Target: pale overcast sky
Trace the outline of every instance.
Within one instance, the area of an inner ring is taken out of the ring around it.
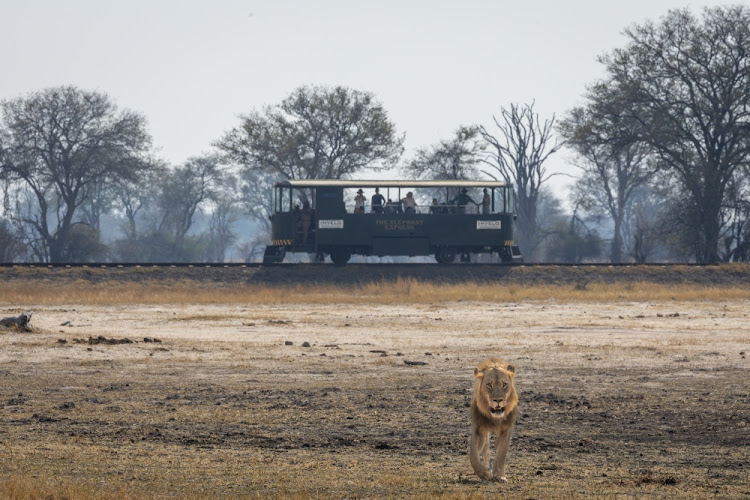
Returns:
[[[581,101],[585,86],[603,74],[596,57],[626,42],[620,32],[631,24],[661,17],[671,8],[691,7],[697,14],[703,6],[725,5],[732,2],[677,0],[604,1],[600,0],[381,0],[368,2],[352,0],[127,0],[0,0],[0,45],[2,52],[0,99],[16,97],[45,87],[67,84],[107,92],[120,106],[144,113],[160,155],[174,164],[211,149],[211,143],[239,122],[238,115],[279,102],[300,85],[342,85],[376,94],[400,132],[406,134],[407,153],[451,136],[458,125],[492,124],[492,116],[509,103],[536,101],[536,110],[544,117],[559,116]],[[567,170],[567,155],[561,153],[549,164],[553,170]]]

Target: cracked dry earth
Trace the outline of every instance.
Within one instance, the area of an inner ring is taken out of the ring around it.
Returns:
[[[747,354],[750,350],[750,305],[746,302],[585,303],[563,304],[554,301],[498,304],[463,302],[393,306],[300,304],[267,306],[203,305],[33,307],[33,333],[0,332],[0,479],[54,480],[129,493],[132,497],[236,497],[271,496],[334,497],[429,496],[530,498],[631,496],[748,498],[750,494],[750,387]],[[490,354],[516,365],[520,413],[508,460],[508,484],[482,482],[473,475],[466,456],[473,366]],[[18,312],[5,306],[0,316]]]

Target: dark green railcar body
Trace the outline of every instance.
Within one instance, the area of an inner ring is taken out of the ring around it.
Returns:
[[[445,182],[405,181],[286,181],[277,183],[272,221],[272,244],[268,248],[263,262],[280,262],[287,252],[303,252],[316,255],[320,260],[329,254],[335,264],[345,264],[352,255],[375,256],[421,256],[434,255],[438,263],[451,263],[458,254],[467,260],[470,254],[497,254],[503,262],[515,262],[523,260],[513,241],[512,188],[504,183],[456,181]],[[480,205],[469,207],[444,204],[433,207],[419,207],[416,213],[405,213],[399,203],[390,214],[369,205],[364,211],[347,210],[344,190],[359,187],[381,187],[401,193],[406,187],[415,185],[423,189],[436,190],[445,187],[446,191],[470,188],[492,190],[492,210],[486,209],[486,213],[465,213],[472,211],[481,212]],[[304,209],[294,202],[294,189],[303,193],[307,202]],[[503,189],[503,197],[497,196],[495,191]]]

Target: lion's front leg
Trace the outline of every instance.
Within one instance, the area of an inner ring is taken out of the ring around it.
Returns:
[[[480,458],[480,453],[484,453],[488,446],[489,438],[488,432],[477,428],[473,428],[470,443],[470,450],[469,455],[471,465],[474,471],[480,479],[488,480],[492,479],[492,474],[486,457],[483,464]]]
[[[490,459],[490,433],[487,433],[486,437],[483,442],[483,446],[480,452],[480,456],[483,463],[486,468],[491,468]]]
[[[498,433],[496,443],[496,454],[493,469],[493,474],[496,480],[504,483],[508,482],[504,472],[505,466],[505,462],[510,441],[512,428],[512,427]]]

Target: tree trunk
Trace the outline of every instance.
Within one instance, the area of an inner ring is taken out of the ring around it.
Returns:
[[[614,233],[611,245],[611,263],[620,263],[622,260],[622,218],[619,217],[615,219]]]
[[[0,327],[11,328],[21,331],[30,332],[32,327],[28,326],[32,316],[32,312],[27,312],[15,317],[7,317],[0,319]]]
[[[702,201],[697,208],[697,213],[699,218],[696,222],[696,261],[701,264],[714,264],[719,262],[719,256],[718,252],[721,227],[720,221],[721,205],[724,196],[724,192],[716,173],[713,177],[707,179],[702,187],[702,196],[694,198]],[[710,171],[716,172],[717,168]]]
[[[695,229],[702,234],[697,235],[696,259],[699,264],[715,264],[719,262],[718,248],[719,242],[720,230],[717,211],[717,215],[713,216],[709,213],[702,214],[703,216],[698,227]]]

